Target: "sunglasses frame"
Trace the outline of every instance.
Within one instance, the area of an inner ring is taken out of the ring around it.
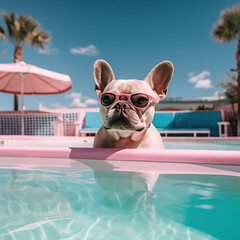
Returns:
[[[121,100],[120,97],[123,96],[127,98],[127,100],[126,101],[131,104],[134,108],[142,110],[143,109],[147,108],[151,102],[157,103],[158,101],[153,97],[145,93],[138,93],[140,92],[129,94],[117,94],[113,92],[104,92],[100,94],[99,97],[101,105],[105,108],[109,108],[114,104],[119,101],[124,101],[126,100]],[[134,95],[138,95],[138,94],[147,96],[148,98],[148,102],[146,106],[142,107],[135,106],[131,100],[131,97]],[[110,105],[106,106],[105,107],[102,103],[102,101],[101,99],[104,94],[111,94],[115,96],[115,100]]]

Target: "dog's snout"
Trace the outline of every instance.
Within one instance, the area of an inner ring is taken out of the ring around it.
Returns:
[[[116,110],[120,112],[122,112],[120,111],[124,112],[128,109],[130,109],[130,106],[125,102],[118,102],[115,106]]]
[[[116,111],[120,112],[121,110],[121,104],[119,103],[118,102],[115,106]]]

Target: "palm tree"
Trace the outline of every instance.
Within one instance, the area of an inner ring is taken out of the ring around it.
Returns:
[[[220,20],[215,27],[213,31],[213,38],[214,38],[220,42],[230,42],[236,40],[238,44],[237,51],[235,55],[237,68],[235,69],[231,69],[231,71],[233,71],[237,72],[238,88],[237,87],[238,95],[238,101],[237,99],[238,107],[238,112],[237,116],[238,124],[237,133],[238,131],[238,136],[240,136],[240,5],[236,5],[231,9],[227,9],[221,13],[221,17]]]
[[[217,84],[217,87],[221,87],[225,89],[225,90],[221,95],[226,97],[231,105],[231,111],[229,115],[229,119],[228,119],[230,123],[232,135],[235,136],[237,135],[237,112],[235,108],[235,103],[237,103],[238,99],[238,93],[237,88],[238,90],[238,84],[237,79],[235,75],[231,75],[230,73],[226,72],[226,80],[225,82],[221,82]]]
[[[39,24],[32,18],[26,16],[22,14],[16,18],[15,13],[13,12],[9,14],[2,12],[2,16],[7,28],[7,34],[3,26],[0,25],[0,35],[3,41],[10,41],[14,46],[14,63],[22,61],[23,54],[22,50],[25,45],[32,45],[32,47],[36,47],[43,50],[46,45],[50,40],[50,36],[46,31],[39,29]],[[14,110],[18,110],[18,95],[14,94]]]

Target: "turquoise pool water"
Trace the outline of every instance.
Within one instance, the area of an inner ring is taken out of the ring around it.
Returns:
[[[95,171],[78,167],[74,168],[38,167],[31,169],[16,169],[4,166],[0,171],[0,240],[14,239],[23,240],[29,239],[74,240],[99,240],[103,239],[120,240],[136,239],[143,240],[168,240],[173,239],[194,240],[217,239],[236,240],[240,239],[240,178],[232,176],[202,175],[156,175],[156,173],[126,172],[118,172],[111,169],[100,171]]]

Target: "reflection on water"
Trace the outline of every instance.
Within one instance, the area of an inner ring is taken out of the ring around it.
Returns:
[[[0,174],[1,179],[0,186],[0,239],[49,239],[53,240],[66,239],[82,240],[89,239],[111,239],[115,240],[132,239],[141,239],[145,240],[154,239],[224,239],[240,239],[238,231],[233,229],[239,226],[240,204],[240,180],[234,177],[209,176],[195,175],[157,175],[149,173],[106,171],[96,171],[92,170],[58,169],[54,168],[45,171],[35,170],[23,170],[1,169]],[[223,231],[217,225],[221,227],[224,222],[227,233],[225,236]],[[231,221],[231,225],[226,224]]]

